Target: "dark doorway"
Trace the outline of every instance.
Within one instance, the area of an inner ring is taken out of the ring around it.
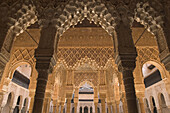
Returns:
[[[88,107],[84,107],[84,113],[88,113]]]

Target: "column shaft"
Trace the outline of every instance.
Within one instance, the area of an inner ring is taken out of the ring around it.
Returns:
[[[116,112],[119,113],[119,103],[120,102],[116,101]]]
[[[84,107],[82,107],[82,113],[84,113]]]
[[[113,102],[111,106],[112,106],[112,113],[116,113],[115,108],[115,104]]]
[[[67,99],[67,113],[70,113],[71,107],[71,99]]]
[[[48,77],[48,70],[43,69],[45,70],[39,70],[38,68],[37,72],[38,70],[39,75],[37,79],[37,84],[35,98],[34,102],[33,113],[41,113],[42,111],[44,98],[46,86]]]
[[[74,99],[74,113],[78,113],[79,113],[79,108],[77,109],[79,98],[78,99],[79,92],[79,88],[75,88]],[[77,112],[77,111],[78,111],[78,112]]]
[[[109,103],[108,106],[108,113],[111,113],[111,103]]]
[[[60,113],[64,113],[64,103],[61,103],[61,109]]]
[[[53,107],[53,113],[56,113],[57,109],[57,106],[55,104]]]
[[[98,103],[94,103],[95,107],[95,113],[99,113],[97,112],[98,110]]]
[[[74,113],[77,113],[77,107],[78,103],[74,103]]]
[[[127,19],[128,21],[128,17],[125,16],[126,19],[121,20],[116,27],[115,30],[117,34],[116,36],[115,34],[116,39],[114,40],[116,40],[114,46],[115,44],[115,61],[118,66],[119,71],[121,71],[123,75],[124,87],[125,87],[126,99],[128,108],[128,112],[131,113],[138,113],[137,109],[136,98],[135,90],[134,85],[133,70],[135,69],[136,63],[136,59],[137,55],[136,48],[133,41],[132,35],[132,31],[130,25],[130,19],[128,23],[126,20]]]
[[[139,99],[139,104],[141,112],[141,113],[145,113],[145,109],[144,105],[143,98],[139,98],[138,101]]]
[[[138,113],[137,108],[136,97],[134,85],[134,81],[133,74],[131,70],[124,70],[123,73],[124,86],[125,88],[126,96],[128,111],[130,113]]]
[[[57,100],[53,100],[53,113],[56,113],[57,107]]]
[[[105,99],[101,99],[101,101],[102,113],[105,113],[106,111],[106,110],[105,107],[106,109],[105,104]]]
[[[13,113],[14,109],[15,108],[10,108],[10,113]]]
[[[60,107],[59,103],[57,103],[56,108],[56,112],[52,111],[55,113],[59,113],[59,107]]]
[[[50,68],[51,64],[56,64],[53,62],[51,63],[51,59],[53,58],[54,50],[54,45],[56,34],[56,30],[55,25],[54,27],[52,23],[49,23],[49,25],[42,27],[40,34],[41,33],[39,44],[38,47],[35,51],[36,65],[36,69],[38,73],[37,83],[35,96],[34,100],[33,113],[42,113],[43,104],[45,93],[46,86],[48,78],[49,69],[53,69],[52,68],[52,67]]]

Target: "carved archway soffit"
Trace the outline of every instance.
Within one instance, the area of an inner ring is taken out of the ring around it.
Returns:
[[[85,58],[81,58],[81,59],[77,61],[73,67],[73,69],[78,70],[78,68],[84,65],[84,64],[88,64],[89,67],[93,70],[94,70],[94,71],[99,69],[100,68],[98,64],[97,64],[95,60],[93,60],[90,58],[89,58],[86,56]]]
[[[36,13],[36,9],[32,2],[29,0],[22,0],[16,1],[18,0],[14,1],[16,0],[12,1],[15,3],[10,2],[10,0],[5,1],[0,4],[0,8],[1,14],[0,15],[2,18],[3,16],[2,21],[5,25],[7,23],[8,27],[7,25],[8,30],[12,32],[14,37],[17,36],[25,30],[32,24],[33,24],[37,21],[37,17],[35,11]]]
[[[72,26],[74,26],[80,22],[82,22],[86,17],[91,23],[92,21],[96,24],[100,25],[111,35],[113,34],[114,28],[121,20],[126,23],[128,23],[128,24],[133,22],[133,13],[129,11],[128,6],[127,6],[122,2],[119,4],[115,5],[115,4],[108,1],[107,2],[99,0],[91,0],[87,1],[85,0],[81,1],[77,0],[70,0],[66,2],[59,1],[47,2],[27,0],[16,0],[16,2],[12,4],[12,2],[5,1],[0,3],[3,12],[2,17],[9,17],[4,21],[8,21],[9,28],[13,31],[15,35],[18,35],[23,32],[26,28],[32,24],[33,24],[38,20],[40,25],[44,27],[46,27],[50,24],[54,25],[57,29],[59,37],[60,36],[68,29]]]
[[[157,5],[160,9],[159,10],[163,9],[160,7],[159,6],[161,5],[159,4],[158,4],[154,1],[150,3],[148,2],[142,3],[144,2],[137,3],[135,11],[135,20],[139,22],[146,27],[147,27],[147,30],[153,34],[156,35],[160,27],[161,28],[162,28],[164,23],[163,19],[164,17],[162,13],[160,12],[162,11],[157,12],[159,11],[154,9],[156,8],[151,7],[150,4],[155,3],[156,7],[157,7]]]
[[[130,13],[128,9],[125,5],[121,5],[118,7],[115,6],[109,2],[104,2],[100,0],[85,0],[81,1],[77,0],[70,0],[65,4],[63,4],[56,7],[52,4],[54,3],[48,4],[45,8],[43,7],[38,8],[38,13],[39,13],[38,17],[40,17],[39,23],[45,27],[49,25],[50,23],[56,27],[58,31],[58,35],[60,36],[68,29],[72,26],[75,26],[79,22],[81,23],[86,17],[91,23],[92,21],[96,24],[100,25],[111,35],[113,34],[114,28],[121,20],[124,22],[126,21],[126,23],[133,22],[133,17],[132,13]]]
[[[160,8],[159,9],[154,7],[153,4],[158,2],[152,1],[154,2],[143,2],[137,3],[130,1],[129,0],[127,4],[123,1],[111,1],[91,0],[87,1],[85,0],[81,1],[77,0],[60,1],[47,2],[27,0],[15,0],[11,2],[7,1],[2,1],[0,5],[1,7],[1,16],[4,17],[3,20],[4,23],[8,23],[9,30],[13,31],[14,35],[18,35],[24,31],[29,26],[34,23],[38,20],[40,25],[44,26],[45,27],[49,25],[50,23],[56,27],[58,31],[58,35],[60,36],[68,29],[72,26],[74,26],[79,22],[83,21],[86,17],[90,22],[94,21],[93,22],[102,26],[108,33],[108,34],[112,35],[114,31],[114,27],[121,21],[122,21],[126,24],[132,23],[134,19],[146,26],[148,26],[148,30],[152,33],[154,34],[157,32],[157,28],[161,28],[163,25],[163,18],[162,13],[160,13],[162,9],[162,5],[159,3]]]

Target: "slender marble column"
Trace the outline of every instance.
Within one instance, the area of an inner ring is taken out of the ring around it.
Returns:
[[[57,107],[57,100],[53,100],[53,113],[56,113]]]
[[[105,98],[101,98],[101,101],[102,113],[106,113],[106,110],[105,107],[106,109],[105,104]]]
[[[79,101],[78,96],[79,95],[79,88],[75,88],[75,95],[74,95],[74,113],[77,113],[77,111],[79,111],[79,107],[78,110],[77,110],[77,106],[78,106],[78,101]],[[79,112],[78,113],[79,113]]]
[[[59,111],[60,105],[58,101],[56,107],[56,112],[53,113],[59,113]]]
[[[23,109],[19,109],[19,113],[21,113],[21,110]]]
[[[62,102],[61,105],[61,109],[60,113],[64,113],[64,102]]]
[[[119,113],[119,103],[120,102],[116,101],[116,112]]]
[[[14,109],[15,108],[10,108],[10,113],[13,113]]]
[[[78,103],[76,102],[74,102],[74,113],[77,113],[77,107]]]
[[[107,104],[108,108],[108,113],[111,113],[111,103],[109,103]]]
[[[88,113],[90,113],[90,105],[88,108]]]
[[[145,110],[143,98],[140,98],[138,99],[141,112],[141,113],[145,113]]]
[[[97,112],[98,110],[98,91],[96,86],[94,89],[94,105],[95,109],[94,107],[95,111],[94,109],[95,113],[99,113]]]
[[[71,98],[68,98],[67,101],[67,113],[72,113],[70,112],[71,108]]]
[[[112,103],[111,105],[112,109],[112,113],[116,113],[115,108],[115,103]]]
[[[84,113],[84,106],[82,106],[82,113]]]
[[[99,113],[97,112],[98,110],[98,103],[94,103],[95,107],[95,113]]]

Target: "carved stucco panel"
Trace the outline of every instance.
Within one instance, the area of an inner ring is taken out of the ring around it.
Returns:
[[[141,67],[145,62],[150,61],[155,61],[160,62],[159,56],[159,52],[157,47],[137,47],[138,56]]]
[[[97,72],[75,72],[74,75],[74,83],[75,87],[79,87],[82,82],[86,81],[91,83],[95,86],[99,85],[98,84],[98,76]]]
[[[17,49],[13,52],[11,60],[11,64],[13,65],[17,62],[23,61],[27,61],[32,64],[35,64],[34,52],[34,48],[31,49],[27,48],[28,49],[24,48],[26,49]]]
[[[106,64],[108,60],[108,59],[113,58],[114,53],[113,48],[58,48],[57,57],[57,59],[64,59],[67,65],[73,67],[79,59],[80,60],[82,59],[80,58],[84,58],[86,57],[96,61],[98,65],[104,67]]]

